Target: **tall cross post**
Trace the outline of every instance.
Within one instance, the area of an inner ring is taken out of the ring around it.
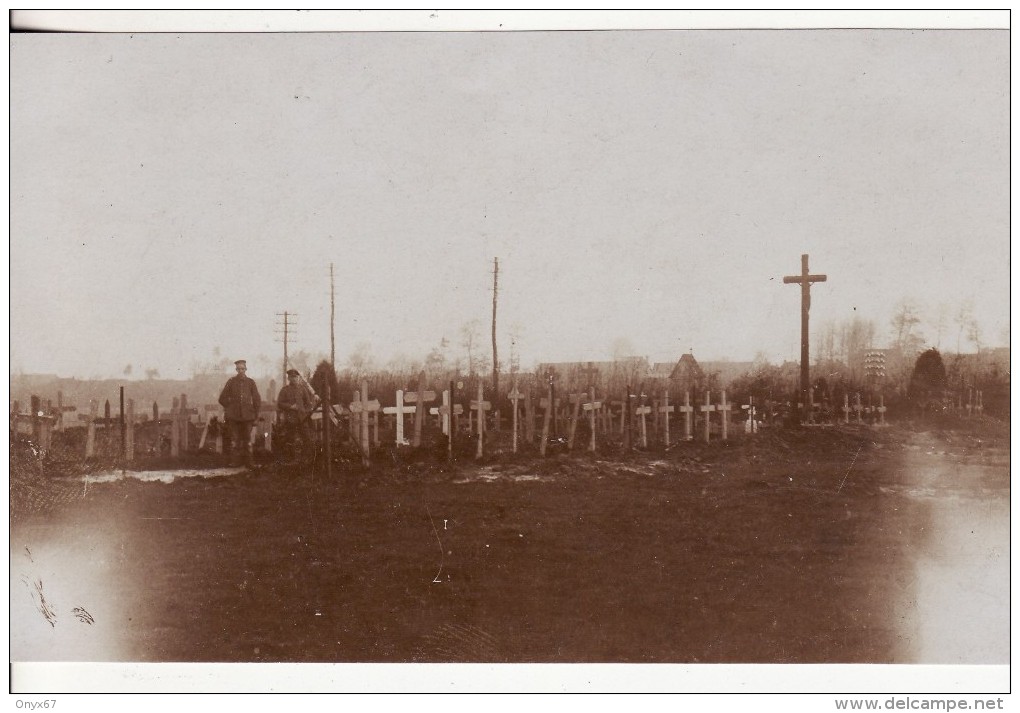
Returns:
[[[810,299],[810,285],[815,282],[823,282],[827,280],[827,276],[823,274],[811,275],[808,268],[809,258],[808,254],[802,254],[801,258],[802,268],[800,275],[784,276],[784,284],[799,284],[801,288],[801,363],[800,404],[802,404],[800,416],[800,421],[803,422],[809,418],[804,409],[809,402],[809,389],[810,385],[809,368],[809,321]]]

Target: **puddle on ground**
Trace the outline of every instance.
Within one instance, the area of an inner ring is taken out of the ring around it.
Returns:
[[[459,479],[452,482],[456,484],[460,484],[482,482],[550,482],[554,479],[548,476],[544,477],[534,473],[497,471],[490,469],[483,469],[477,472],[466,474]]]
[[[216,469],[183,469],[143,471],[120,470],[99,472],[85,475],[81,480],[90,484],[115,482],[129,478],[147,482],[171,483],[178,478],[203,478],[220,477],[236,475],[246,472],[244,468],[220,468]]]

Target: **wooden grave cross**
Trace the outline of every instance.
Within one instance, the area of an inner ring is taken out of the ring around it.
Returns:
[[[127,462],[132,462],[134,458],[135,441],[134,436],[135,406],[134,399],[129,399],[127,405],[127,414],[126,435],[125,439],[126,447],[125,457]]]
[[[728,440],[728,427],[729,413],[732,407],[731,403],[727,402],[726,397],[726,391],[722,389],[722,395],[721,402],[717,407],[717,411],[721,412],[722,420],[722,440]]]
[[[663,437],[664,445],[668,448],[670,444],[670,433],[669,429],[670,421],[670,414],[675,411],[674,406],[669,404],[669,390],[664,388],[662,405],[659,406],[657,412],[663,415],[664,430]]]
[[[753,396],[749,396],[749,403],[741,406],[741,410],[747,410],[748,414],[748,419],[745,425],[745,433],[757,433],[756,409],[753,400]]]
[[[878,425],[884,425],[885,422],[884,417],[887,408],[884,404],[884,395],[879,394],[879,405],[875,408],[878,415]]]
[[[710,416],[711,412],[716,410],[715,406],[711,404],[710,397],[710,391],[706,391],[706,399],[704,404],[699,407],[699,410],[705,414],[705,441],[706,443],[710,442]]]
[[[476,458],[481,458],[484,452],[485,412],[491,409],[491,403],[484,400],[484,390],[482,382],[479,380],[478,389],[478,399],[470,401],[470,409],[477,413],[477,424],[478,440],[476,454]]]
[[[799,284],[801,288],[801,351],[800,380],[801,402],[807,404],[809,396],[808,392],[810,387],[809,368],[809,314],[811,302],[810,295],[811,284],[817,282],[823,282],[827,280],[827,276],[823,274],[811,275],[808,266],[810,257],[806,254],[801,255],[801,275],[787,276],[783,278],[784,284]],[[801,412],[801,421],[805,419]]]
[[[583,393],[568,394],[568,401],[573,406],[568,434],[568,450],[572,450],[574,443],[576,434],[576,430],[580,414],[581,405],[587,395]]]
[[[589,414],[589,420],[591,432],[589,446],[589,450],[593,452],[596,450],[596,411],[602,408],[602,403],[595,399],[594,389],[591,390],[591,401],[582,404],[582,409]],[[587,396],[587,394],[582,394],[582,397]]]
[[[450,395],[449,390],[444,390],[442,396],[442,405],[438,407],[432,407],[429,411],[430,414],[441,418],[441,429],[444,434],[451,437],[451,418]],[[463,405],[454,403],[452,411],[454,416],[462,415],[463,411]]]
[[[634,414],[640,417],[640,426],[641,442],[642,448],[647,448],[647,438],[646,415],[652,413],[652,407],[642,403],[634,409]],[[642,402],[644,399],[644,395],[642,394]]]
[[[97,413],[97,404],[95,400],[90,400],[89,408],[89,412],[87,424],[86,447],[85,457],[90,458],[95,455],[96,437],[95,424]]]
[[[396,431],[395,442],[397,446],[409,445],[404,436],[404,415],[409,414],[417,413],[417,406],[405,406],[405,394],[403,390],[396,390],[396,405],[392,407],[384,407],[381,411],[385,414],[395,416],[396,426]]]
[[[861,425],[862,422],[862,411],[863,409],[861,401],[860,393],[855,393],[855,397],[853,409],[856,415],[856,422]]]
[[[983,411],[983,391],[977,389],[976,396],[975,411],[980,415]]]
[[[676,409],[684,414],[684,440],[689,441],[693,439],[692,430],[692,416],[694,410],[690,402],[690,395],[689,391],[686,391],[684,397],[684,404]]]
[[[352,416],[357,414],[359,422],[359,430],[363,464],[368,465],[369,461],[371,442],[369,428],[370,423],[369,419],[371,413],[377,413],[381,408],[380,402],[375,399],[369,401],[367,391],[367,382],[363,381],[360,393],[356,391],[353,400],[350,405]]]
[[[518,418],[519,406],[518,402],[524,397],[518,390],[516,377],[511,391],[507,397],[513,402],[512,419],[512,452],[515,453],[518,451]]]
[[[406,392],[404,395],[405,403],[415,403],[414,439],[413,443],[414,447],[420,447],[422,439],[422,431],[425,419],[426,409],[425,403],[430,403],[436,400],[436,392],[429,390],[424,390],[417,392]],[[419,388],[425,384],[425,375],[423,371],[419,377]]]
[[[842,410],[844,413],[844,423],[849,423],[849,414],[852,409],[849,405],[849,399],[848,394],[844,394],[844,404]]]
[[[554,412],[559,400],[554,398],[554,389],[552,377],[548,383],[548,397],[540,399],[539,406],[544,409],[542,434],[540,446],[541,455],[545,456],[550,433],[550,425]]]

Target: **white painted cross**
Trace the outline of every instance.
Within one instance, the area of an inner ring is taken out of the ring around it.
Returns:
[[[710,397],[710,392],[706,390],[706,399],[704,404],[699,407],[699,410],[705,414],[705,441],[706,443],[710,442],[710,413],[716,410],[715,406],[711,404]]]
[[[378,412],[382,406],[377,399],[369,400],[367,396],[367,382],[362,382],[361,393],[355,392],[354,396],[355,400],[351,402],[350,409],[352,416],[357,414],[360,425],[360,440],[363,462],[365,466],[369,464],[370,445],[369,424],[370,413]]]
[[[405,394],[403,390],[396,390],[396,405],[392,407],[384,407],[381,411],[385,414],[396,416],[396,445],[409,445],[404,436],[404,415],[415,413],[417,409],[415,406],[405,406]]]
[[[589,413],[589,420],[591,432],[589,446],[589,450],[593,452],[596,450],[596,411],[602,408],[602,403],[598,401],[594,400],[594,388],[592,394],[592,400],[582,404],[582,409]],[[587,396],[586,393],[581,396]]]
[[[405,403],[415,403],[414,441],[413,444],[416,448],[421,446],[423,424],[425,419],[425,404],[436,400],[436,392],[427,390],[422,392],[408,392],[404,393]],[[419,377],[419,387],[425,383],[425,376],[423,371]]]
[[[442,432],[449,437],[451,433],[451,421],[450,394],[449,390],[444,390],[442,397],[442,406],[438,407],[432,407],[429,411],[430,415],[441,416]],[[463,412],[463,406],[460,404],[455,404],[453,408],[453,416],[460,416]]]
[[[669,392],[667,388],[663,392],[663,405],[659,406],[658,413],[663,414],[664,420],[664,445],[668,448],[670,444],[670,438],[669,425],[670,421],[669,414],[675,411],[674,406],[669,404]]]
[[[975,411],[980,414],[983,412],[983,391],[979,390],[976,393],[976,398]]]
[[[690,403],[690,396],[689,391],[685,392],[684,405],[677,408],[679,411],[684,414],[684,440],[689,441],[693,439],[692,430],[692,420],[693,408]]]
[[[642,448],[647,448],[647,438],[646,415],[652,412],[651,406],[642,404],[636,407],[634,413],[640,417],[640,426],[641,442]]]
[[[862,423],[862,411],[863,409],[861,401],[860,393],[856,393],[854,403],[853,409],[856,415],[856,421],[859,425]]]
[[[849,405],[849,399],[848,394],[844,394],[844,404],[842,410],[844,413],[844,423],[849,423],[849,416],[851,409]]]
[[[717,410],[721,413],[722,419],[722,440],[728,440],[728,427],[729,413],[733,404],[727,402],[726,397],[726,391],[723,389],[722,394],[721,403],[717,406]]]

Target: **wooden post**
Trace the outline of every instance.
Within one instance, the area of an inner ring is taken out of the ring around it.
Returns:
[[[97,404],[95,400],[90,400],[90,407],[87,425],[86,447],[85,454],[86,459],[91,458],[95,456],[95,442],[96,438],[95,423],[97,412]]]
[[[849,425],[849,416],[851,409],[849,405],[849,397],[846,392],[844,395],[844,404],[842,408],[844,415],[844,423]]]
[[[518,390],[516,377],[515,377],[512,390],[508,397],[513,402],[512,421],[512,452],[517,454],[518,448],[518,403],[521,399],[522,395]]]
[[[448,451],[448,461],[452,462],[453,458],[453,445],[456,428],[457,427],[454,398],[455,398],[455,381],[451,379],[449,383],[448,402],[448,407],[449,411],[448,418],[448,434],[449,434],[447,447]]]
[[[582,401],[584,400],[585,394],[570,394],[568,397],[569,401],[573,406],[571,419],[568,434],[568,450],[573,450],[574,443],[579,415]]]
[[[33,394],[30,398],[32,439],[39,445],[41,437],[41,411],[42,407],[40,397]]]
[[[663,442],[666,448],[669,448],[670,444],[670,432],[669,428],[670,424],[670,413],[674,413],[674,407],[669,404],[669,390],[664,388],[662,406],[659,407],[658,411],[663,414],[664,420],[664,431]]]
[[[854,410],[856,414],[856,422],[861,425],[862,421],[862,407],[860,393],[856,393],[855,395]]]
[[[484,453],[485,411],[491,410],[491,403],[484,400],[484,390],[482,381],[479,378],[478,389],[478,398],[470,403],[471,410],[477,412],[477,426],[478,440],[477,445],[476,458],[482,458]]]
[[[880,394],[879,397],[879,405],[876,409],[878,413],[878,421],[879,425],[885,425],[884,415],[886,411],[886,408],[884,404],[884,396]]]
[[[125,444],[125,458],[127,462],[132,462],[134,458],[135,445],[134,438],[135,410],[135,403],[133,399],[129,399],[127,405],[126,439]]]
[[[724,441],[728,439],[728,427],[729,413],[733,404],[727,402],[726,397],[726,391],[722,389],[722,396],[721,403],[717,406],[717,410],[721,413],[722,421],[722,429],[721,434]]]
[[[535,435],[534,422],[534,406],[531,394],[531,388],[529,387],[524,394],[525,431],[525,437],[528,442],[533,444]]]
[[[545,456],[550,433],[550,425],[552,413],[554,409],[553,392],[552,380],[548,384],[548,397],[541,402],[539,406],[544,406],[544,412],[542,434],[540,446],[540,452],[542,456]]]
[[[710,443],[710,413],[717,409],[710,403],[710,391],[706,391],[706,397],[705,404],[700,407],[700,411],[704,413],[705,437],[705,442]]]
[[[62,431],[64,427],[63,421],[64,413],[64,407],[63,394],[62,390],[58,390],[57,395],[57,415],[55,425],[55,430]]]
[[[621,419],[623,430],[623,441],[624,449],[628,451],[632,448],[632,437],[633,415],[630,399],[631,391],[629,384],[626,387],[626,392],[623,401],[623,410],[621,414]]]
[[[332,369],[329,378],[324,379],[324,399],[321,400],[320,405],[322,413],[322,426],[323,452],[325,463],[325,472],[327,481],[330,481],[332,476],[332,405],[331,382],[335,373]]]
[[[171,423],[171,458],[175,459],[179,457],[180,451],[179,402],[178,397],[174,397],[172,402],[171,415],[170,419]]]
[[[369,427],[369,413],[366,408],[368,400],[367,385],[367,381],[362,380],[359,403],[362,409],[359,413],[359,424],[360,442],[362,447],[363,459],[364,465],[369,465],[369,456],[371,445]]]

